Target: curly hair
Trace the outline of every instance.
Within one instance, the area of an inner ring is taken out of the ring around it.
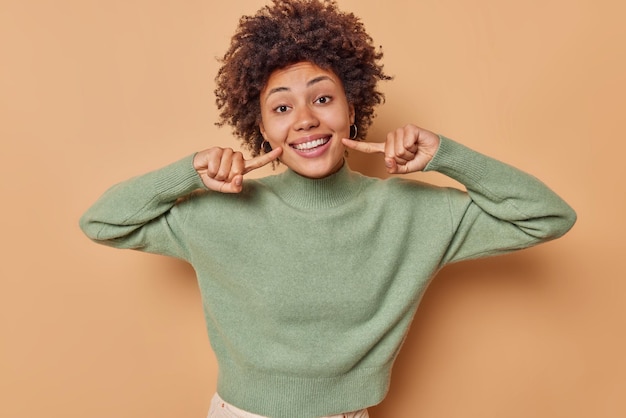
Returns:
[[[252,16],[242,16],[236,32],[232,37],[230,47],[221,60],[222,65],[216,77],[216,103],[220,112],[218,126],[231,125],[234,134],[241,139],[243,147],[248,149],[254,157],[260,153],[263,140],[258,128],[261,116],[260,95],[272,72],[302,61],[309,61],[323,69],[333,71],[342,81],[348,102],[355,107],[355,122],[360,138],[364,138],[375,116],[374,107],[384,102],[384,95],[376,89],[378,81],[392,79],[383,72],[383,66],[379,63],[383,55],[381,50],[374,47],[372,39],[366,32],[362,23],[354,14],[339,11],[334,0],[273,0],[273,4],[265,6]]]

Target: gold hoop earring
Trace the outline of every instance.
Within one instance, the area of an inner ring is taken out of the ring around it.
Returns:
[[[357,125],[353,124],[351,125],[350,126],[350,135],[349,139],[354,140],[357,138],[358,133],[358,129]]]
[[[259,153],[262,153],[267,152],[266,149],[267,145],[269,145],[269,143],[268,141],[264,139],[261,144],[260,147]]]

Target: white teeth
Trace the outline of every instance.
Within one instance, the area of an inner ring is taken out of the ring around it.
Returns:
[[[316,140],[299,144],[292,145],[292,147],[298,150],[309,150],[320,146],[326,144],[329,140],[329,138],[321,138]]]

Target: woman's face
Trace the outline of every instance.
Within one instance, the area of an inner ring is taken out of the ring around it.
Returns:
[[[274,71],[260,95],[261,121],[259,128],[263,136],[270,144],[272,148],[282,147],[281,162],[302,176],[313,178],[321,178],[334,173],[343,165],[345,149],[340,139],[349,137],[351,125],[354,121],[354,108],[348,103],[341,80],[331,71],[327,71],[309,62],[302,62]]]

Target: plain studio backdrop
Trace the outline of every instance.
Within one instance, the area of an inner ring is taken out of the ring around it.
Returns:
[[[238,147],[228,128],[217,129],[213,90],[218,63],[242,14],[251,14],[265,3],[260,0],[215,1],[83,0],[1,0],[0,5],[0,174],[3,254],[0,266],[0,416],[8,418],[131,418],[205,418],[215,385],[216,365],[204,328],[200,297],[191,267],[177,260],[94,245],[78,230],[78,217],[110,185],[214,145]],[[625,199],[626,24],[623,1],[593,0],[427,0],[413,1],[339,0],[340,7],[358,14],[385,55],[385,70],[396,78],[381,85],[387,99],[366,139],[380,142],[388,130],[410,122],[438,132],[537,175],[577,209],[579,221],[566,237],[516,254],[446,267],[429,288],[395,366],[389,397],[371,411],[372,418],[522,418],[614,418],[626,416],[626,302],[626,271],[624,267]],[[385,176],[380,157],[350,154],[351,168],[375,176]],[[440,174],[412,174],[413,178],[445,185],[455,185]],[[233,260],[254,259],[255,254],[233,254]],[[272,174],[269,166],[251,175]],[[369,251],[365,244],[354,251]]]

